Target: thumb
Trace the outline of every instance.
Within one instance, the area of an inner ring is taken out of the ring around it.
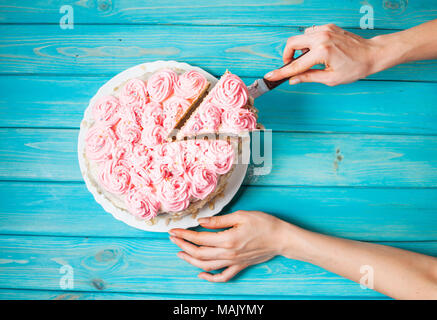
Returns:
[[[198,219],[199,224],[203,227],[211,229],[215,229],[231,227],[238,223],[239,221],[238,216],[234,214],[227,214],[227,215],[208,217],[210,218],[202,218]]]
[[[312,69],[314,70],[309,70],[299,74],[291,78],[290,77],[289,83],[292,85],[305,82],[314,82],[326,84],[329,84],[332,76],[330,72],[325,70],[318,70]]]

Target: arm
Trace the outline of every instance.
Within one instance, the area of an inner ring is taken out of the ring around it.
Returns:
[[[170,231],[172,241],[182,249],[178,256],[188,262],[206,271],[210,271],[225,268],[221,273],[215,274],[204,272],[199,274],[200,278],[214,282],[224,282],[229,280],[246,267],[269,260],[277,255],[282,255],[288,258],[304,261],[311,263],[352,280],[358,283],[363,275],[360,271],[361,266],[368,265],[372,267],[374,272],[374,290],[398,299],[437,299],[437,259],[432,257],[391,247],[331,237],[308,231],[283,221],[265,213],[254,211],[238,211],[228,215],[199,219],[199,223],[206,228],[214,229],[232,227],[222,232],[196,232],[191,230],[175,229]]]
[[[418,26],[400,32],[378,36],[370,39],[366,39],[342,29],[332,24],[308,28],[303,35],[294,36],[289,38],[283,54],[284,63],[292,62],[295,50],[309,51],[306,55],[290,64],[286,67],[269,72],[265,77],[270,80],[279,80],[285,78],[290,78],[290,84],[296,84],[302,82],[320,82],[331,86],[341,84],[349,83],[402,63],[418,60],[431,59],[437,59],[437,20],[433,20]],[[317,64],[324,64],[326,69],[322,70],[309,69]]]

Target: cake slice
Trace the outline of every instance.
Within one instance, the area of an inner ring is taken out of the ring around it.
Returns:
[[[253,100],[249,95],[247,87],[239,77],[227,71],[226,71],[215,86],[211,89],[209,93],[180,128],[182,129],[176,135],[178,140],[188,137],[200,134],[213,133],[239,134],[246,131],[253,131],[258,127],[257,122],[257,111],[253,105]]]

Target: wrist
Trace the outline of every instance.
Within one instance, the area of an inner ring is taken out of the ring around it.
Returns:
[[[408,43],[404,42],[402,37],[398,32],[393,34],[389,34],[377,36],[369,39],[371,49],[370,56],[370,66],[369,75],[379,72],[397,65],[408,61]]]
[[[281,239],[278,254],[290,259],[304,261],[308,262],[312,260],[311,256],[312,256],[309,243],[310,243],[311,232],[308,231],[286,222],[285,221],[279,233]]]

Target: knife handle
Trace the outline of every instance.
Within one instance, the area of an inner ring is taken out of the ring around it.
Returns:
[[[263,80],[267,87],[271,90],[275,88],[289,79],[290,78],[285,78],[280,80],[274,81],[270,81],[264,78],[263,79]],[[309,50],[302,53],[302,54],[288,63],[283,65],[278,69],[281,69],[287,66],[293,62],[300,58],[308,52],[309,52]]]

